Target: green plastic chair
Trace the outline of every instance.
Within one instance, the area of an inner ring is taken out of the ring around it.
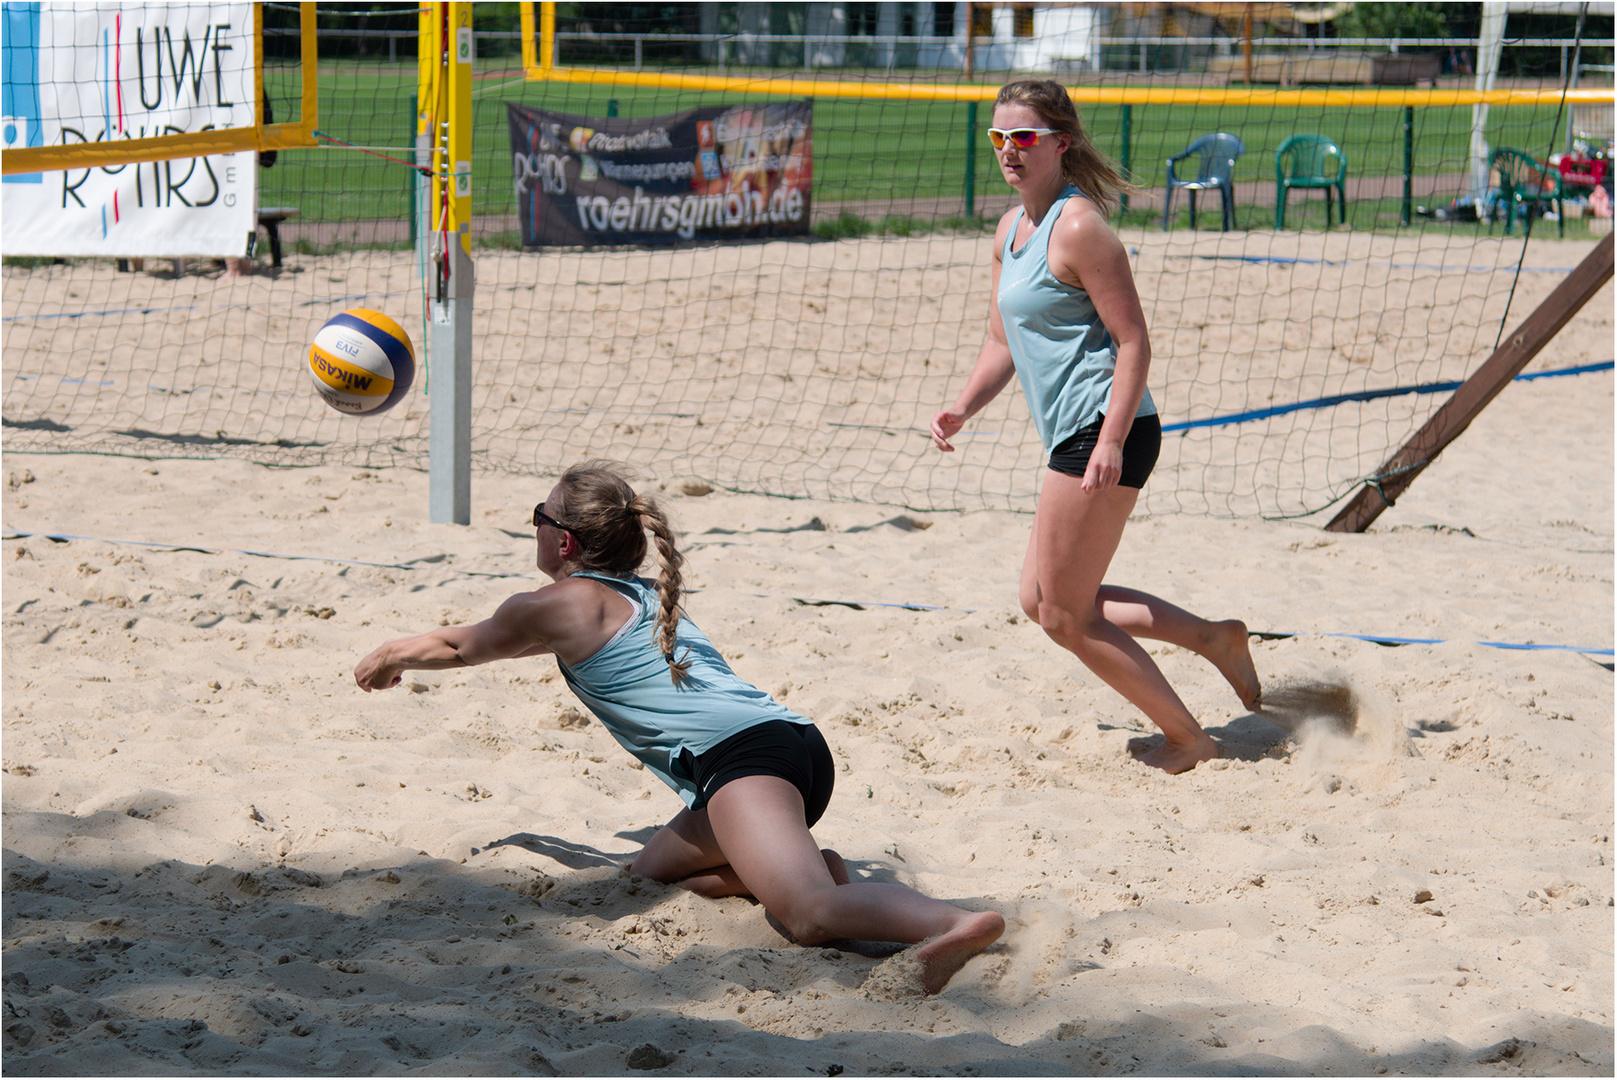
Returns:
[[[1489,158],[1490,172],[1498,176],[1498,193],[1488,204],[1489,231],[1497,214],[1503,212],[1505,219],[1505,235],[1511,235],[1518,208],[1526,205],[1529,214],[1546,204],[1553,203],[1557,213],[1560,236],[1564,238],[1564,184],[1559,170],[1542,163],[1523,151],[1501,147],[1493,150]]]
[[[1348,164],[1344,153],[1330,138],[1315,134],[1297,134],[1285,139],[1275,153],[1276,175],[1275,229],[1283,229],[1287,199],[1290,189],[1323,189],[1326,195],[1327,227],[1331,224],[1332,188],[1339,196],[1339,221],[1345,224],[1346,214],[1345,179]]]

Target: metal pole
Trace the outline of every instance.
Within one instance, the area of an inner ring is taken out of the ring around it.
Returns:
[[[418,171],[412,170],[407,173],[407,203],[409,210],[409,238],[413,247],[417,245],[422,231],[418,219],[421,209],[420,187],[422,179]],[[415,160],[418,166],[430,165],[430,155],[425,152],[425,147],[420,135],[421,127],[418,91],[411,96],[412,135],[416,149]]]
[[[1577,89],[1581,61],[1581,48],[1585,22],[1589,5],[1585,2],[1581,8],[1577,26],[1569,76],[1564,84],[1570,89]],[[1572,152],[1573,134],[1573,125],[1571,117],[1567,115],[1562,153],[1569,156]]]
[[[470,443],[472,375],[472,309],[474,285],[473,263],[453,234],[449,248],[449,279],[446,299],[432,305],[433,318],[430,333],[430,354],[435,360],[429,407],[429,521],[435,523],[470,524]]]
[[[966,122],[965,214],[968,218],[974,216],[975,198],[975,186],[976,136],[978,105],[977,101],[968,101],[967,105]]]
[[[964,78],[970,79],[974,72],[974,41],[974,13],[975,5],[972,1],[964,4],[965,16],[965,49],[963,63]]]
[[[1401,212],[1401,221],[1404,226],[1410,225],[1412,220],[1413,135],[1413,117],[1414,111],[1412,106],[1406,106],[1404,110],[1403,126],[1404,150],[1403,194]]]
[[[1507,5],[1501,0],[1485,0],[1475,75],[1475,90],[1490,91],[1494,89],[1500,65],[1503,38],[1507,16]],[[1468,192],[1480,209],[1484,204],[1489,186],[1489,147],[1484,135],[1490,106],[1478,103],[1472,106],[1472,127],[1469,152],[1470,181]]]
[[[1247,3],[1245,7],[1243,42],[1242,40],[1246,84],[1250,86],[1253,82],[1252,49],[1253,21],[1253,3]]]
[[[1121,163],[1124,177],[1132,182],[1131,153],[1132,105],[1125,103],[1122,108],[1121,130],[1122,134]],[[1120,212],[1127,212],[1130,206],[1128,189],[1124,188],[1120,194]]]

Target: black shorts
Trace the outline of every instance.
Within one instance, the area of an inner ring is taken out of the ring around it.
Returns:
[[[1123,461],[1119,485],[1138,489],[1144,486],[1156,463],[1160,452],[1162,432],[1159,416],[1152,414],[1135,418],[1123,445]],[[1051,453],[1047,466],[1052,470],[1082,479],[1085,474],[1105,419],[1104,414],[1100,419],[1081,429],[1058,445]]]
[[[700,810],[724,784],[743,777],[757,775],[778,776],[793,784],[803,796],[806,825],[813,826],[823,814],[833,791],[835,764],[827,743],[816,727],[773,719],[741,731],[697,757],[685,751],[687,771],[698,787],[698,800],[693,809]]]

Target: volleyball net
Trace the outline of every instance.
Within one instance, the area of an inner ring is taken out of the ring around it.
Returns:
[[[935,453],[925,433],[932,414],[956,395],[984,339],[993,224],[1012,203],[983,132],[1002,75],[944,67],[947,41],[923,32],[867,41],[787,25],[780,35],[617,19],[609,28],[556,17],[552,5],[525,5],[516,38],[473,37],[468,233],[475,265],[472,449],[477,468],[546,477],[582,456],[616,457],[654,475],[773,495],[877,502],[919,509],[1031,509],[1040,470],[1039,442],[1014,387],[970,423],[952,456]],[[1544,163],[1571,140],[1590,146],[1600,132],[1573,131],[1573,106],[1612,97],[1549,81],[1479,92],[1452,79],[1424,88],[1243,84],[1210,62],[1197,71],[1062,70],[1095,145],[1124,166],[1136,185],[1113,222],[1129,251],[1153,340],[1151,387],[1168,435],[1142,511],[1275,516],[1316,515],[1352,493],[1575,265],[1609,219],[1582,213],[1594,191],[1546,174],[1564,199],[1505,203],[1501,176],[1476,149],[1515,148]],[[319,8],[318,126],[255,175],[257,216],[277,210],[283,261],[244,276],[199,258],[120,271],[116,257],[8,258],[4,269],[4,445],[9,450],[243,457],[268,463],[426,467],[433,356],[407,406],[367,419],[335,414],[312,393],[303,358],[317,328],[344,307],[376,307],[402,323],[423,353],[429,330],[433,249],[426,186],[459,164],[422,165],[418,152],[427,65],[401,5],[396,26],[331,26],[351,16]],[[1223,230],[1219,193],[1202,192],[1193,228],[1185,191],[1164,214],[1167,161],[1213,132],[1237,136],[1231,229]],[[1278,189],[1276,154],[1292,135],[1323,136],[1347,163],[1328,223],[1323,188]],[[278,109],[305,85],[277,25],[297,14],[268,5],[257,41],[265,95]],[[1535,361],[1534,371],[1610,366],[1610,338]]]

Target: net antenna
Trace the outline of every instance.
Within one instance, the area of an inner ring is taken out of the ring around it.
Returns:
[[[296,121],[265,124],[263,111],[264,95],[263,4],[253,3],[254,90],[255,98],[253,127],[223,128],[174,135],[108,140],[97,143],[80,142],[50,146],[21,146],[7,150],[0,160],[0,175],[12,175],[200,157],[249,151],[313,148],[318,145],[315,136],[318,122],[316,3],[300,2],[301,104]]]

